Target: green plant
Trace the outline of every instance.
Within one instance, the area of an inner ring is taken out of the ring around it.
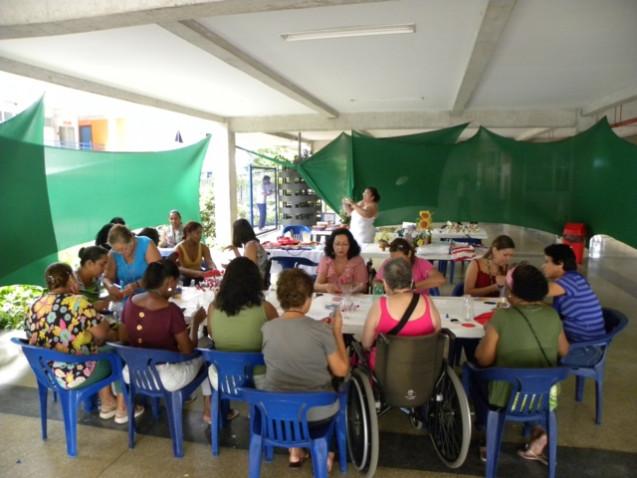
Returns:
[[[200,188],[200,212],[203,229],[203,236],[207,239],[206,241],[209,245],[213,245],[216,238],[215,206],[213,182],[202,181]]]
[[[44,290],[42,287],[30,285],[13,285],[0,287],[0,329],[21,329],[27,314],[31,305],[37,298],[41,296]]]

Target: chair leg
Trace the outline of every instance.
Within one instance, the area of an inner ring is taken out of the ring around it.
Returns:
[[[555,477],[557,461],[557,425],[556,416],[554,412],[549,413],[547,430],[548,432],[548,442],[549,454],[548,458],[549,466],[549,478],[553,478]]]
[[[328,478],[327,467],[327,457],[328,451],[327,440],[324,438],[319,438],[312,441],[312,460],[313,476],[317,478]]]
[[[274,447],[265,445],[267,446],[262,447],[264,452],[263,455],[266,462],[270,463],[273,461],[274,451]]]
[[[596,405],[596,424],[600,425],[602,421],[603,403],[603,382],[604,378],[603,373],[597,376],[595,380]]]
[[[160,416],[160,399],[156,397],[151,397],[150,400],[152,415],[155,420],[158,420]]]
[[[67,393],[60,393],[60,404],[62,408],[65,429],[67,448],[67,454],[72,457],[77,457],[77,408],[78,404],[76,401],[76,396],[72,391]]]
[[[347,442],[346,429],[347,425],[346,422],[347,418],[344,412],[339,412],[339,417],[337,418],[336,429],[336,435],[338,451],[339,465],[339,469],[341,473],[347,473]]]
[[[501,443],[502,433],[505,421],[505,414],[497,411],[490,410],[487,415],[487,435],[486,439],[487,447],[487,460],[485,477],[490,478],[495,478]]]
[[[168,413],[168,418],[171,431],[173,446],[173,452],[174,456],[180,458],[184,456],[183,437],[183,420],[182,416],[183,406],[182,393],[176,392],[174,393],[167,394],[166,399],[166,406]]]
[[[127,412],[129,420],[128,423],[128,447],[131,449],[135,447],[135,440],[136,426],[134,416],[135,405],[134,398],[134,390],[132,386],[131,386],[125,396],[127,404]]]
[[[219,436],[221,425],[220,407],[219,398],[219,394],[218,390],[213,389],[211,397],[211,452],[213,456],[219,456]]]
[[[575,398],[577,402],[581,402],[583,399],[584,393],[585,377],[577,376],[576,377],[576,393]]]
[[[260,478],[260,472],[262,456],[262,438],[260,435],[252,434],[250,439],[249,452],[249,478]]]
[[[39,401],[40,407],[41,429],[41,434],[42,440],[47,440],[47,409],[48,389],[44,386],[38,382]]]

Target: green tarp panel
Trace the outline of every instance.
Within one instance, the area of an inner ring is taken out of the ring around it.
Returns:
[[[356,135],[349,156],[343,136],[300,165],[304,178],[331,207],[339,211],[341,197],[352,194],[357,199],[365,186],[377,186],[382,197],[377,225],[397,224],[403,221],[416,221],[418,210],[429,209],[434,212],[434,221],[458,220],[513,224],[559,233],[565,222],[584,222],[592,234],[605,233],[637,248],[637,222],[633,219],[637,212],[637,145],[626,142],[614,134],[607,121],[603,119],[588,130],[568,139],[549,143],[534,143],[511,140],[482,129],[471,139],[455,144],[398,141]]]
[[[179,209],[185,222],[191,220],[200,221],[199,202],[199,185],[200,173],[209,140],[207,138],[191,146],[169,151],[136,153],[92,152],[45,147],[47,178],[53,223],[59,248],[63,249],[94,238],[97,231],[114,216],[122,216],[131,229],[166,223],[168,210]]]
[[[0,200],[5,207],[5,214],[0,242],[3,258],[0,262],[0,285],[23,283],[41,284],[44,267],[56,258],[57,251],[94,239],[96,233],[112,216],[123,216],[131,228],[164,224],[168,210],[175,208],[180,210],[185,220],[199,220],[199,185],[201,168],[210,138],[187,147],[169,151],[136,153],[90,152],[47,147],[42,146],[43,109],[41,101],[21,114],[0,125]]]

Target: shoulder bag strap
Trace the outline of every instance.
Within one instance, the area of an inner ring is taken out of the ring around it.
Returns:
[[[526,322],[534,337],[546,362],[549,367],[553,367],[554,366],[550,361],[547,356],[542,345],[535,331],[526,315],[517,307],[513,307],[524,319]]]
[[[415,308],[421,295],[414,293],[410,302],[401,319],[397,325],[389,331],[386,335],[395,335],[399,333],[403,328],[406,324]]]

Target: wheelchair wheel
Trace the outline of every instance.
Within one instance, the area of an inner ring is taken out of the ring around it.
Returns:
[[[450,468],[457,468],[463,465],[468,452],[471,435],[471,421],[469,404],[463,386],[452,368],[445,363],[442,373],[436,384],[428,405],[425,417],[428,431],[436,452],[442,461]]]
[[[377,467],[379,450],[379,431],[374,396],[369,379],[365,373],[359,369],[352,370],[348,399],[348,412],[347,441],[350,460],[357,470],[364,473],[370,478],[374,475]]]

